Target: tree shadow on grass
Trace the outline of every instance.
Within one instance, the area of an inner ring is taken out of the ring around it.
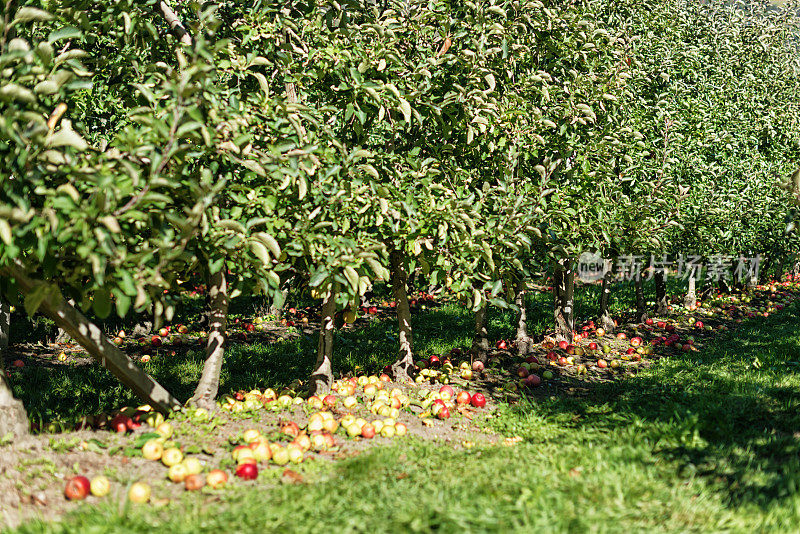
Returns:
[[[767,508],[800,492],[800,366],[791,363],[800,358],[800,335],[796,327],[800,319],[796,306],[779,316],[773,316],[759,324],[752,323],[717,339],[700,353],[681,354],[661,361],[653,368],[628,379],[610,382],[573,381],[586,393],[581,396],[536,399],[533,408],[537,415],[557,419],[559,423],[573,428],[616,434],[635,443],[653,443],[653,454],[674,461],[680,473],[700,475],[726,496],[730,507],[751,504]],[[516,410],[524,417],[531,407],[522,402]]]

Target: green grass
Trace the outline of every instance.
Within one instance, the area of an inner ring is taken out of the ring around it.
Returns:
[[[701,353],[688,353],[660,360],[634,377],[619,382],[587,384],[588,392],[581,396],[559,396],[505,406],[487,423],[502,434],[521,436],[523,441],[515,447],[481,447],[467,451],[410,440],[392,447],[379,448],[307,474],[308,485],[281,485],[259,492],[241,488],[223,492],[221,501],[190,495],[159,510],[149,507],[126,509],[110,502],[72,514],[61,524],[28,523],[19,532],[150,532],[159,529],[173,533],[209,531],[308,532],[536,532],[796,532],[800,519],[800,347],[800,312],[796,305],[784,313],[744,325],[710,343]],[[294,365],[290,372],[304,371],[305,345],[289,344],[279,349],[265,347],[251,354],[233,351],[226,373],[226,388],[268,378],[281,379],[280,365]],[[432,312],[417,324],[417,348],[434,352],[466,341],[471,317],[455,306]],[[339,341],[339,365],[380,365],[393,354],[392,325],[378,324]],[[283,362],[242,375],[248,365],[266,360],[283,353]],[[510,327],[501,314],[492,320],[495,335]]]

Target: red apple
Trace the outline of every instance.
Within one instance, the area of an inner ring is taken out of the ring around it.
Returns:
[[[206,478],[199,474],[192,474],[187,476],[184,480],[185,489],[188,491],[196,491],[202,489],[206,483]]]
[[[538,375],[534,374],[530,374],[525,380],[525,385],[528,387],[535,387],[541,384],[541,379]]]
[[[479,393],[477,393],[472,396],[471,403],[474,407],[481,408],[485,406],[486,404],[486,400],[483,394]]]
[[[469,404],[471,400],[471,397],[469,393],[465,391],[460,391],[456,398],[456,403],[459,404]]]
[[[133,422],[128,416],[122,414],[118,414],[109,422],[109,426],[115,431],[119,433],[125,433],[130,430],[132,430],[132,426]]]
[[[645,320],[645,324],[649,325],[647,326],[652,326],[654,324],[654,320],[652,318],[648,318]]]
[[[443,385],[439,390],[440,396],[441,394],[443,398],[446,394],[448,399],[453,398],[455,395],[455,391],[452,387],[448,385]]]
[[[597,362],[597,367],[602,368],[607,368],[608,366],[607,362],[603,359],[599,359]]]
[[[477,360],[473,362],[472,367],[473,371],[476,372],[480,372],[484,370],[484,366],[483,362]]]
[[[252,463],[241,463],[237,468],[235,472],[236,476],[245,480],[255,480],[258,476],[258,468],[256,464]]]
[[[281,427],[281,431],[282,433],[292,437],[296,437],[300,434],[300,430],[298,425],[294,422],[285,422]]]
[[[616,337],[618,338],[616,339],[626,339],[627,336],[626,335],[624,332],[619,332]]]
[[[556,353],[551,351],[552,352],[548,352],[546,356],[548,360],[552,361],[556,361],[558,358],[558,357]]]
[[[375,435],[375,428],[372,424],[368,423],[363,425],[361,429],[361,436],[366,439],[372,439]]]
[[[75,476],[68,480],[64,491],[65,497],[70,500],[84,500],[90,492],[91,488],[91,484],[88,478],[84,476]]]
[[[519,367],[517,370],[517,374],[520,378],[524,378],[528,376],[529,372],[527,368],[523,367]]]
[[[214,489],[218,489],[222,487],[226,484],[228,480],[228,476],[226,472],[219,469],[214,469],[207,474],[206,481],[208,486]]]
[[[161,337],[157,336],[152,336],[151,339],[151,345],[157,347],[162,345],[162,341]]]
[[[641,346],[643,341],[642,338],[637,336],[630,339],[630,345],[635,348]]]
[[[450,412],[448,408],[447,407],[443,407],[438,411],[437,416],[440,419],[448,419],[450,416]]]
[[[558,365],[562,366],[566,366],[568,363],[568,362],[567,358],[562,356],[557,361]]]
[[[561,350],[566,350],[569,345],[569,344],[567,341],[563,340],[561,341],[559,341],[558,346]]]

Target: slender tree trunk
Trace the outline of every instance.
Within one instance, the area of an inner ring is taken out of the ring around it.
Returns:
[[[176,14],[168,3],[162,0],[158,5],[158,9],[167,22],[174,35],[179,39],[182,44],[190,46],[192,45],[192,39],[188,32]]]
[[[574,323],[574,265],[572,261],[567,259],[561,259],[556,264],[554,280],[554,296],[555,304],[554,313],[556,332],[556,338],[566,340],[571,343],[573,339]]]
[[[282,315],[285,304],[288,297],[289,291],[288,287],[280,290],[280,296],[274,298],[268,310],[268,314],[278,317]]]
[[[5,353],[9,343],[10,313],[10,305],[5,302],[0,301],[0,438],[11,435],[17,438],[27,435],[29,426],[27,415],[22,402],[16,399],[11,388],[6,379],[4,363]]]
[[[731,291],[731,287],[728,283],[728,281],[724,279],[720,279],[719,284],[719,288],[721,293],[729,294]]]
[[[4,351],[9,345],[11,311],[8,303],[0,300],[0,352]]]
[[[392,371],[396,381],[405,382],[411,378],[409,373],[414,367],[412,347],[412,333],[410,308],[407,295],[407,275],[402,252],[396,249],[391,249],[390,256],[391,279],[393,296],[396,303],[396,310],[399,327],[399,350],[398,359],[392,364]]]
[[[329,392],[333,382],[332,355],[334,332],[334,318],[336,310],[336,289],[334,286],[323,302],[322,309],[322,314],[319,337],[316,367],[310,378],[310,393],[316,395],[325,394]]]
[[[165,413],[180,405],[180,402],[149,375],[136,365],[128,356],[118,349],[102,330],[89,320],[74,307],[69,305],[55,286],[51,286],[50,291],[41,303],[38,311],[55,322],[57,326],[63,329],[96,360],[118,378],[122,383],[130,388],[138,396],[154,408]],[[28,294],[39,287],[43,282],[29,278],[22,268],[15,266],[7,266],[0,274],[14,278],[23,294]]]
[[[486,326],[487,303],[484,301],[475,313],[474,333],[472,347],[472,353],[473,361],[476,360],[486,363],[488,359],[489,344],[488,337],[488,332]]]
[[[15,398],[12,390],[6,379],[4,364],[4,358],[1,353],[5,351],[0,351],[0,438],[10,435],[16,438],[24,437],[28,434],[29,424],[26,411],[21,401]]]
[[[665,315],[668,311],[668,302],[666,288],[666,279],[664,271],[656,271],[654,274],[656,297],[655,311],[656,315]]]
[[[206,351],[206,358],[201,378],[193,395],[188,402],[209,410],[215,408],[215,401],[218,391],[221,372],[224,356],[224,349],[226,338],[227,317],[229,302],[227,283],[224,267],[210,276],[208,299],[209,306],[208,315],[208,337]]]
[[[613,277],[613,272],[611,266],[611,261],[607,259],[605,267],[605,272],[602,280],[600,302],[600,316],[598,320],[599,326],[609,332],[613,330],[615,326],[614,321],[610,314],[609,306],[610,302],[611,284]]]
[[[523,355],[530,353],[533,349],[534,344],[532,338],[528,335],[527,326],[526,294],[524,281],[517,284],[514,298],[515,304],[519,309],[517,319],[516,343],[518,354]]]
[[[689,275],[688,285],[688,289],[684,299],[683,305],[687,308],[691,308],[695,306],[697,300],[696,291],[696,277],[693,273]]]
[[[634,283],[636,306],[636,315],[637,321],[645,321],[648,316],[644,295],[643,286],[643,282],[640,276],[634,279]]]
[[[759,267],[758,280],[759,283],[762,284],[768,281],[769,279],[768,271],[771,266],[772,260],[771,256],[767,255],[760,263]]]
[[[55,339],[55,343],[66,343],[70,342],[70,336],[62,329],[58,327]],[[75,303],[74,299],[67,299],[68,304],[74,307]]]

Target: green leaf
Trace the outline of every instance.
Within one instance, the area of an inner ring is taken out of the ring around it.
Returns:
[[[12,26],[16,24],[34,21],[41,22],[52,20],[54,18],[51,14],[44,10],[28,6],[24,6],[18,10],[12,24]]]
[[[7,101],[15,100],[21,102],[32,103],[36,101],[36,97],[32,91],[22,86],[15,83],[9,83],[0,87],[0,99]]]
[[[95,314],[101,319],[107,318],[111,312],[111,296],[109,291],[103,287],[94,292],[92,304],[92,308]]]
[[[125,294],[121,291],[114,291],[115,298],[115,302],[118,316],[122,318],[126,317],[130,308],[131,304],[131,297]]]
[[[32,290],[25,295],[24,306],[26,311],[29,316],[33,316],[38,310],[44,300],[49,296],[51,289],[46,283],[37,283]]]
[[[80,151],[85,151],[89,145],[79,134],[70,128],[63,128],[54,134],[46,141],[45,145],[49,147],[56,147],[67,146],[72,147]]]
[[[270,266],[270,259],[269,254],[265,245],[257,240],[251,240],[249,244],[251,252],[260,260],[265,267]]]
[[[49,34],[47,42],[51,44],[58,41],[66,39],[80,39],[83,34],[79,29],[73,27],[67,26],[53,31]]]
[[[8,221],[4,219],[0,219],[0,238],[5,244],[10,246],[13,245],[13,240],[12,231]]]
[[[404,117],[405,122],[410,124],[411,120],[411,106],[409,102],[404,98],[400,98],[399,107]]]
[[[358,274],[353,267],[347,265],[344,269],[344,274],[356,294],[358,292],[359,278]]]
[[[319,269],[310,277],[309,284],[310,287],[316,287],[320,285],[328,278],[329,274],[325,269]]]

